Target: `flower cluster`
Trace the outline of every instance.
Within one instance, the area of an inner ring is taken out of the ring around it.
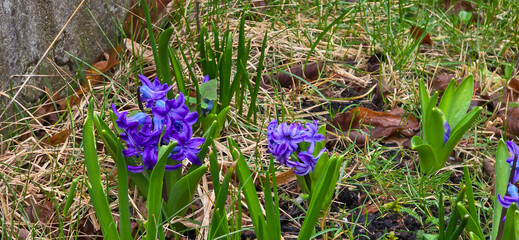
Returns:
[[[293,123],[289,125],[283,121],[278,127],[277,120],[274,120],[269,123],[267,133],[269,144],[269,150],[276,159],[283,164],[295,168],[294,173],[298,175],[305,175],[313,171],[320,156],[327,150],[324,148],[314,157],[315,144],[324,140],[324,136],[318,133],[318,128],[317,121],[306,124],[306,129],[302,124]],[[309,146],[306,151],[302,151],[299,144],[304,142],[309,143]],[[290,158],[295,152],[300,161]]]
[[[181,161],[187,158],[192,164],[200,165],[201,161],[197,156],[200,147],[204,142],[205,138],[193,138],[192,125],[197,122],[198,116],[196,112],[189,112],[188,108],[185,104],[185,99],[182,93],[175,99],[166,99],[167,92],[173,87],[166,84],[161,84],[156,77],[152,84],[149,79],[144,76],[138,75],[143,84],[139,89],[142,101],[146,102],[146,107],[151,110],[151,115],[144,112],[139,112],[135,113],[131,116],[126,112],[118,112],[115,106],[112,103],[112,108],[117,118],[116,123],[124,132],[119,136],[126,142],[127,149],[123,150],[124,157],[138,156],[142,159],[143,165],[137,166],[128,166],[129,171],[135,173],[141,172],[146,169],[151,170],[157,164],[158,150],[159,146],[169,144],[172,140],[178,143],[169,156],[170,160]],[[175,170],[181,167],[181,163],[173,165],[166,165],[166,170]]]
[[[498,193],[498,199],[500,203],[504,208],[508,208],[514,201],[519,206],[519,194],[517,186],[515,185],[519,180],[519,147],[514,143],[510,141],[507,141],[506,144],[512,156],[506,160],[511,166],[511,170],[515,170],[510,173],[513,177],[511,175],[511,181],[507,189],[508,196],[502,196]],[[513,165],[515,161],[516,166]]]

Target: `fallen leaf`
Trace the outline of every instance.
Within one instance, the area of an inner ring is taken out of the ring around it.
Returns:
[[[29,220],[33,223],[39,222],[46,223],[50,223],[56,221],[56,218],[54,217],[55,213],[55,209],[53,203],[50,201],[46,201],[42,204],[37,203],[33,203],[26,207],[25,212],[26,210]]]
[[[371,204],[363,208],[362,209],[362,213],[363,215],[368,214],[373,214],[378,212],[379,210],[379,206],[377,204],[373,203],[374,204]]]
[[[346,133],[351,140],[361,144],[369,140],[385,138],[394,135],[400,134],[406,137],[413,137],[419,128],[419,124],[415,117],[411,115],[405,116],[405,112],[401,109],[396,109],[390,112],[378,112],[362,107],[358,107],[337,115],[333,120],[331,124],[327,126],[327,130],[339,136],[343,135]],[[330,140],[335,140],[333,139],[327,139],[327,143]]]
[[[46,143],[50,145],[55,146],[64,142],[69,137],[72,132],[72,130],[70,129],[66,129],[49,138],[45,140]]]
[[[412,27],[411,25],[410,33],[413,39],[417,40],[421,39],[424,33],[424,31],[423,29],[413,25]],[[421,42],[421,44],[428,44],[432,46],[433,44],[429,34],[425,34]]]
[[[270,75],[264,75],[262,76],[264,84],[271,84],[271,82],[277,80],[282,87],[287,88],[291,88],[296,86],[299,84],[299,80],[297,77],[303,78],[309,81],[315,80],[319,77],[319,73],[323,70],[324,65],[322,61],[317,62],[308,62],[303,71],[304,64],[300,64],[289,68],[286,72],[280,72]]]

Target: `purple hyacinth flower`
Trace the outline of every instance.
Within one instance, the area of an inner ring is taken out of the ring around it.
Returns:
[[[152,170],[157,163],[158,159],[158,150],[156,146],[148,146],[143,152],[142,157],[143,165],[139,166],[132,166],[128,165],[127,167],[130,172],[135,173],[141,172],[145,170],[145,169],[150,170]],[[173,165],[166,165],[166,166],[165,170],[168,171],[175,170],[180,168],[182,164],[180,162],[179,164]]]
[[[510,164],[511,168],[513,167],[513,163],[514,159],[517,159],[516,164],[514,177],[512,181],[512,183],[515,183],[519,181],[519,148],[516,144],[511,141],[507,141],[506,144],[509,151],[511,155],[506,161]]]
[[[289,125],[288,126],[285,122],[280,124],[277,128],[272,134],[272,138],[276,144],[286,143],[287,144],[287,148],[291,151],[296,151],[298,148],[298,144],[302,142],[303,141],[305,136],[302,134],[301,127],[297,125],[299,124],[293,123]]]
[[[140,79],[143,84],[144,85],[139,88],[141,94],[141,98],[142,100],[147,102],[146,106],[148,107],[152,107],[154,101],[162,100],[166,100],[166,98],[167,92],[171,90],[173,86],[168,86],[167,82],[166,84],[161,84],[157,77],[154,79],[153,83],[147,78],[146,77],[142,75],[138,75]]]
[[[319,127],[316,120],[314,120],[313,123],[308,123],[306,124],[307,130],[305,135],[304,140],[305,141],[310,143],[308,150],[309,153],[313,153],[315,146],[316,142],[320,142],[324,140],[324,135],[318,133]]]
[[[518,189],[514,184],[510,184],[507,191],[510,196],[500,196],[502,195],[498,194],[498,200],[501,205],[505,208],[509,208],[511,204],[515,202],[515,203],[519,205],[519,196]]]
[[[170,158],[174,160],[181,161],[187,158],[192,164],[199,165],[201,164],[201,162],[197,155],[200,151],[199,147],[205,142],[205,138],[192,138],[192,130],[191,126],[184,124],[182,132],[177,134],[173,139],[177,141],[178,152],[171,155]]]
[[[444,128],[444,144],[446,144],[449,139],[451,131],[451,129],[450,125],[446,122],[445,121]]]
[[[298,157],[301,162],[290,161],[286,162],[289,167],[293,167],[295,168],[294,173],[295,174],[302,176],[308,174],[309,172],[313,172],[314,169],[318,160],[321,156],[326,150],[327,149],[322,149],[317,156],[314,157],[312,154],[306,151],[298,153]]]
[[[123,112],[119,113],[116,108],[114,104],[111,104],[112,109],[114,113],[117,118],[116,122],[119,128],[124,129],[122,130],[127,130],[135,128],[138,128],[139,125],[144,123],[148,117],[145,113],[139,112],[134,115],[130,117],[127,117],[128,112]]]

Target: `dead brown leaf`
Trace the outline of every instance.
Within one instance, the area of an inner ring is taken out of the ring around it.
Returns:
[[[367,141],[375,139],[387,138],[393,135],[402,135],[406,137],[412,137],[419,128],[419,124],[415,117],[411,115],[405,116],[405,112],[401,109],[396,109],[390,112],[378,112],[362,107],[357,107],[347,112],[339,114],[334,118],[331,124],[327,126],[327,130],[339,136],[346,134],[352,140],[360,144],[364,143]],[[336,132],[335,128],[338,128],[340,132]],[[327,143],[330,140],[335,140],[333,139],[327,139]]]
[[[264,84],[271,84],[272,80],[277,80],[282,87],[287,88],[292,88],[298,85],[299,81],[298,77],[303,78],[309,81],[315,80],[319,77],[319,73],[322,72],[324,65],[322,61],[317,62],[309,62],[303,70],[304,63],[291,67],[286,71],[288,73],[282,72],[277,73],[270,75],[264,75],[262,76]]]
[[[45,140],[46,143],[50,145],[55,146],[59,144],[61,144],[69,137],[72,132],[72,130],[70,129],[65,129],[57,134]]]
[[[411,26],[410,33],[413,39],[418,40],[423,37],[424,31],[422,28],[412,25],[414,26]],[[432,46],[433,44],[429,34],[425,34],[421,42],[421,44],[428,44]]]
[[[45,223],[50,223],[56,221],[55,216],[54,218],[55,213],[55,209],[54,204],[50,201],[46,201],[42,204],[36,203],[32,203],[31,205],[27,206],[25,210],[26,210],[29,220],[33,223],[40,221],[40,222]]]

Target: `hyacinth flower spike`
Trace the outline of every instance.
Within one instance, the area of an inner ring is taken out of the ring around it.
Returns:
[[[314,157],[313,155],[316,143],[324,140],[324,136],[318,133],[318,126],[316,121],[306,124],[306,128],[299,124],[293,123],[289,125],[284,122],[278,125],[276,120],[272,120],[268,125],[267,134],[269,145],[269,150],[277,161],[289,167],[295,168],[294,173],[301,176],[305,175],[313,171],[320,156],[324,153],[326,149],[322,149],[318,155]],[[310,143],[310,147],[304,151],[300,148],[299,143],[303,142]],[[294,152],[298,158],[290,160],[290,156],[293,156]]]
[[[156,101],[161,100],[165,100],[166,98],[167,92],[171,90],[173,86],[169,86],[165,83],[166,84],[161,84],[157,77],[154,79],[153,83],[147,78],[146,77],[142,75],[138,75],[143,84],[144,85],[139,88],[141,96],[140,96],[142,100],[147,102],[146,106],[148,107],[152,107],[155,100]]]

